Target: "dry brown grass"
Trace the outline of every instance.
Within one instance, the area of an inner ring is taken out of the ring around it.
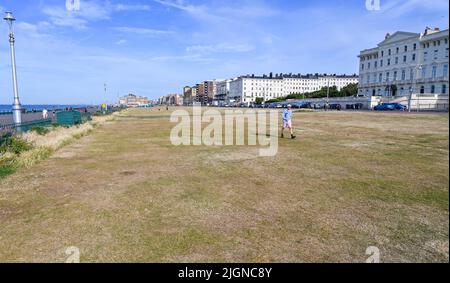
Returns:
[[[88,136],[61,149],[51,158],[26,170],[22,170],[0,181],[0,261],[64,262],[64,249],[72,245],[81,248],[82,261],[93,262],[237,262],[365,262],[367,246],[379,246],[384,262],[448,262],[448,153],[448,115],[391,113],[296,113],[295,121],[299,140],[281,140],[279,154],[273,158],[257,157],[255,147],[173,147],[168,136],[173,125],[168,122],[170,112],[153,110],[132,110],[118,115],[115,121],[108,122]]]

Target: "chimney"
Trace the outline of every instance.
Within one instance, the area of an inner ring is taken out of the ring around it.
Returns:
[[[387,33],[385,37],[385,39],[391,38],[390,37],[390,33]]]

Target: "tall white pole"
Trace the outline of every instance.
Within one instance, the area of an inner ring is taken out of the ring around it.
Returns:
[[[19,97],[18,89],[17,74],[16,68],[15,49],[15,39],[13,31],[12,25],[15,20],[11,12],[7,12],[4,20],[8,21],[10,34],[9,35],[9,40],[11,52],[12,77],[13,81],[13,88],[14,100],[12,110],[13,114],[13,118],[15,125],[19,125],[22,123],[22,119],[21,115],[22,113],[22,109]]]

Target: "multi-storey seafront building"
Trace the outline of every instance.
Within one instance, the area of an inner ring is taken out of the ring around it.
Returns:
[[[214,105],[218,105],[221,106],[228,103],[230,101],[227,101],[230,91],[230,84],[233,80],[217,80],[216,83],[216,92],[214,96],[213,103]]]
[[[229,100],[239,103],[249,104],[255,102],[256,98],[262,98],[266,101],[272,99],[283,97],[296,93],[305,93],[317,91],[325,87],[331,87],[336,86],[340,90],[344,87],[350,84],[358,84],[358,75],[322,75],[318,74],[312,75],[290,74],[269,74],[271,75],[256,76],[252,75],[242,76],[235,79],[230,82]]]
[[[449,30],[443,30],[427,28],[423,33],[397,32],[391,35],[387,34],[384,40],[375,48],[363,50],[359,55],[360,61],[360,73],[359,96],[408,96],[414,94],[439,94],[448,95],[449,80],[448,76],[449,72],[448,68],[449,64]]]
[[[212,80],[214,81],[205,81],[202,83],[196,85],[195,90],[196,93],[195,102],[200,103],[203,105],[208,105],[212,104],[214,97],[216,93],[216,81]]]
[[[163,105],[178,106],[182,106],[184,103],[184,96],[180,94],[168,94],[168,95],[161,97],[158,99],[158,103],[156,104]]]
[[[129,95],[122,97],[119,100],[119,105],[123,106],[132,107],[140,107],[138,106],[148,105],[150,102],[148,98],[147,97],[139,96],[133,94],[129,94]]]
[[[186,106],[192,105],[195,101],[196,103],[197,92],[197,88],[195,87],[191,87],[187,86],[183,88],[183,99],[184,105],[188,105]]]

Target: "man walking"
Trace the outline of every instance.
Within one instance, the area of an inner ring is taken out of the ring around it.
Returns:
[[[43,119],[48,119],[48,110],[47,109],[43,109],[42,113],[43,117]]]
[[[296,137],[294,134],[292,124],[292,116],[293,118],[292,106],[288,104],[287,109],[285,109],[282,115],[283,125],[282,133],[281,134],[281,138],[284,138],[284,132],[287,127],[290,131],[291,135],[291,139],[295,139]]]

